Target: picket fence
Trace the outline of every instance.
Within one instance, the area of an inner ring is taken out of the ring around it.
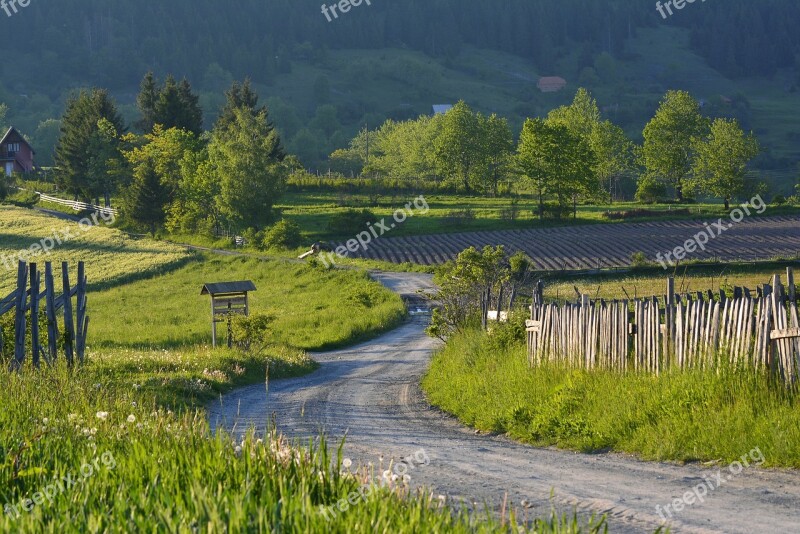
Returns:
[[[770,369],[790,385],[797,380],[800,366],[800,324],[798,320],[798,303],[793,272],[790,267],[787,271],[787,287],[783,286],[778,275],[754,293],[745,288],[737,288],[732,299],[721,291],[718,296],[711,292],[679,295],[675,293],[675,282],[671,277],[667,282],[667,294],[663,297],[606,302],[592,300],[584,295],[578,303],[545,303],[542,296],[543,286],[541,282],[537,285],[527,327],[529,361],[533,366],[546,362],[559,362],[575,367],[588,369],[633,370],[658,374],[669,368],[714,368],[724,364],[746,365],[754,369]]]
[[[55,362],[58,354],[59,339],[61,340],[67,364],[72,367],[76,355],[79,362],[83,362],[85,353],[89,318],[87,314],[87,281],[84,262],[78,262],[76,285],[70,286],[69,267],[67,262],[62,263],[62,294],[57,293],[51,262],[45,262],[44,279],[44,292],[40,291],[42,287],[42,273],[37,269],[37,264],[20,261],[18,266],[16,289],[0,301],[0,316],[13,312],[15,316],[13,332],[14,348],[10,368],[15,371],[22,367],[28,350],[30,350],[33,365],[39,367],[42,356],[49,363]],[[40,312],[44,313],[46,319],[47,343],[46,348],[40,341]],[[59,310],[63,310],[63,321],[64,333],[60,336],[58,328],[57,314]],[[0,355],[4,354],[4,338],[0,327]],[[76,297],[76,303],[73,309],[72,297]],[[30,328],[30,337],[28,333],[28,324]]]

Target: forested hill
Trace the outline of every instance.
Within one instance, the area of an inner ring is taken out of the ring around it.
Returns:
[[[194,79],[204,75],[209,64],[217,62],[237,77],[249,75],[257,82],[266,83],[282,69],[281,63],[297,44],[309,43],[313,49],[408,47],[435,56],[455,56],[465,43],[529,57],[540,70],[549,70],[560,58],[580,47],[587,65],[598,52],[620,53],[625,40],[642,27],[664,23],[651,0],[625,0],[601,2],[588,0],[372,0],[372,6],[355,9],[331,25],[321,14],[319,0],[239,0],[233,3],[216,0],[179,0],[131,2],[127,0],[60,0],[56,2],[36,1],[12,18],[0,21],[4,53],[2,79],[5,85],[61,88],[65,83],[94,84],[120,90],[138,82],[145,70],[178,72]],[[715,0],[702,4],[688,5],[666,23],[692,28],[692,45],[716,68],[731,76],[770,75],[780,68],[792,67],[800,56],[800,32],[796,32],[800,6],[792,0]]]
[[[0,11],[4,58],[0,65],[0,127],[14,124],[35,143],[39,164],[50,165],[66,97],[77,88],[93,86],[110,89],[128,126],[140,119],[134,101],[143,75],[151,69],[162,81],[167,74],[188,79],[200,98],[207,128],[224,102],[223,92],[234,81],[250,77],[289,149],[311,168],[325,169],[327,155],[346,144],[364,126],[376,127],[388,118],[402,120],[430,113],[433,104],[451,104],[463,99],[478,110],[505,116],[517,133],[526,117],[546,115],[553,108],[570,102],[578,87],[587,87],[595,95],[605,115],[637,140],[667,89],[684,89],[704,103],[708,115],[736,117],[747,130],[754,130],[765,149],[756,166],[787,186],[795,178],[800,152],[800,5],[791,0],[710,0],[688,4],[671,16],[661,17],[653,0],[370,0],[329,22],[321,10],[321,0],[143,0],[35,0],[8,18]],[[561,76],[569,82],[564,91],[544,94],[536,88],[539,76]]]

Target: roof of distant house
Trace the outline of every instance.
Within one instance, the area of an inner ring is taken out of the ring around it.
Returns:
[[[6,142],[9,137],[14,133],[16,133],[18,138],[31,150],[31,152],[35,154],[35,150],[33,148],[30,144],[21,133],[19,133],[12,125],[5,134],[0,141],[0,145]]]
[[[556,92],[561,90],[567,85],[567,81],[563,78],[555,76],[551,77],[544,77],[540,78],[537,85],[539,89],[543,92]]]
[[[433,110],[434,114],[444,114],[451,110],[453,107],[453,105],[447,104],[443,105],[433,105]]]

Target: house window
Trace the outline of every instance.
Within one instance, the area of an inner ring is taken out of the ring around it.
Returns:
[[[19,152],[20,148],[20,147],[19,143],[9,143],[7,146],[7,151],[9,155],[14,155]]]

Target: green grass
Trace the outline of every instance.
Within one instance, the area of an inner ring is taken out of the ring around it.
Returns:
[[[559,220],[547,219],[540,221],[537,214],[537,202],[529,197],[521,198],[517,206],[518,212],[516,220],[505,219],[503,214],[511,208],[511,199],[474,196],[434,194],[424,196],[430,210],[426,212],[417,211],[401,225],[387,233],[384,237],[398,237],[462,232],[538,228],[589,224],[677,220],[723,217],[727,215],[722,204],[679,204],[649,206],[630,202],[583,206],[578,206],[576,219],[570,217]],[[328,229],[328,222],[333,214],[352,208],[368,208],[380,218],[390,219],[394,211],[403,207],[418,196],[380,198],[377,205],[372,205],[366,195],[341,195],[330,192],[295,192],[286,194],[277,206],[287,218],[295,222],[300,226],[309,245],[317,240],[348,239],[353,235],[332,235]],[[657,215],[621,221],[607,219],[603,213],[632,210],[642,208],[659,212]],[[764,216],[783,214],[798,214],[800,210],[791,207],[771,208],[764,212]],[[453,214],[470,210],[472,218],[459,217]],[[675,215],[673,211],[689,209],[691,215]]]
[[[174,269],[183,264],[189,257],[184,248],[152,240],[136,238],[100,224],[84,231],[77,223],[58,219],[26,209],[4,206],[0,212],[0,292],[4,296],[14,289],[16,274],[16,259],[5,262],[14,265],[12,270],[1,259],[14,256],[47,238],[53,240],[56,235],[63,243],[54,247],[51,253],[32,256],[29,260],[42,264],[46,261],[53,261],[56,277],[60,276],[60,263],[67,260],[75,270],[78,261],[85,261],[91,286],[96,287],[119,285],[134,279]],[[65,232],[70,234],[70,238],[65,238]],[[75,279],[73,270],[72,277],[73,284]]]
[[[131,348],[167,348],[211,344],[210,297],[199,295],[204,283],[245,280],[253,280],[258,290],[249,294],[252,313],[266,313],[274,316],[271,339],[274,343],[306,350],[324,350],[359,341],[396,326],[406,316],[402,299],[371,280],[364,271],[345,271],[316,269],[308,265],[235,257],[199,256],[185,266],[173,272],[92,294],[90,312],[97,320],[92,326],[90,346],[97,349],[110,347]],[[87,275],[92,276],[91,266],[87,266]],[[224,334],[225,326],[220,324],[219,331]]]
[[[680,293],[691,293],[712,291],[716,294],[722,289],[731,294],[735,286],[747,288],[754,292],[758,286],[771,282],[772,275],[780,274],[782,282],[786,284],[786,266],[800,267],[800,262],[794,260],[788,262],[766,262],[753,264],[699,265],[683,266],[677,269],[665,271],[660,268],[651,268],[621,273],[612,272],[596,275],[565,276],[559,274],[545,275],[545,299],[562,301],[578,299],[574,288],[594,298],[601,298],[609,300],[639,297],[661,296],[666,294],[668,277],[674,276],[676,281],[676,291]]]
[[[477,332],[451,338],[445,348],[435,356],[422,385],[431,403],[457,416],[463,423],[488,432],[504,433],[515,439],[538,446],[554,446],[582,451],[616,451],[632,453],[649,460],[730,462],[758,446],[765,456],[765,466],[800,468],[800,413],[796,397],[759,374],[737,371],[668,373],[659,377],[634,373],[623,374],[600,371],[591,372],[551,367],[530,369],[523,343],[505,344]]]
[[[342,469],[342,456],[332,457],[325,443],[297,449],[278,436],[234,438],[224,433],[211,434],[203,412],[182,411],[174,412],[157,406],[149,390],[134,388],[109,373],[103,364],[92,364],[71,374],[62,367],[18,374],[0,372],[0,502],[17,507],[0,516],[0,530],[7,532],[204,532],[506,532],[517,529],[515,510],[506,510],[504,525],[492,518],[444,509],[428,495],[414,495],[401,485],[373,488],[366,499],[353,498],[354,505],[346,512],[325,516],[321,510],[353,495],[361,485],[374,480],[368,472]],[[564,520],[553,517],[530,525],[537,532],[579,532],[579,527],[557,528]],[[73,486],[63,482],[65,476],[78,482]],[[26,498],[39,505],[27,504],[29,512],[24,509]]]

